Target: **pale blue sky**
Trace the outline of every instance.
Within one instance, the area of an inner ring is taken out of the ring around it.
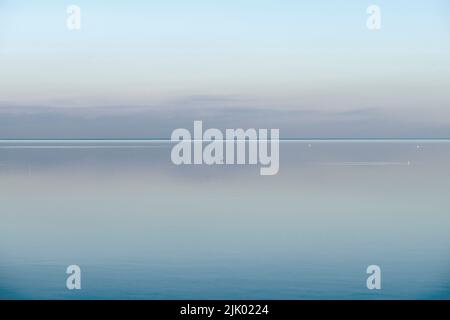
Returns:
[[[196,96],[200,107],[230,107],[312,110],[343,112],[374,108],[393,117],[406,117],[418,121],[423,119],[445,125],[450,117],[450,98],[448,92],[450,85],[450,3],[445,0],[390,1],[384,0],[327,0],[305,1],[294,0],[160,1],[40,1],[0,0],[0,105],[11,106],[138,106],[159,109],[169,106],[182,109],[196,104]],[[66,27],[66,6],[70,4],[80,5],[82,12],[82,30],[69,32]],[[366,28],[367,8],[371,4],[380,5],[382,12],[382,30],[373,33]]]

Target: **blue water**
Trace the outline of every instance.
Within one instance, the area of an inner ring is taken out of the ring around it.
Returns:
[[[165,141],[2,141],[0,145],[0,299],[248,299],[449,299],[450,292],[450,142],[446,140],[305,141],[295,140],[280,142],[280,174],[273,176],[259,176],[259,166],[174,166],[170,160],[171,143]],[[380,265],[382,272],[382,290],[367,290],[366,285],[366,267],[373,264]],[[78,264],[82,271],[82,290],[66,290],[66,266]]]

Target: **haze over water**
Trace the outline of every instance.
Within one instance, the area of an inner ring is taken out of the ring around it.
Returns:
[[[354,298],[359,299],[450,298],[450,16],[449,0],[376,0],[378,30],[368,28],[372,0],[251,0],[77,1],[79,29],[68,29],[68,4],[57,1],[0,0],[0,299],[84,298],[89,299],[273,299]],[[260,176],[260,166],[175,166],[170,159],[172,143],[164,141],[177,127],[192,130],[193,121],[203,121],[206,128],[280,129],[280,172],[273,176]],[[66,290],[67,265],[78,264],[82,271],[82,290]],[[381,290],[366,290],[366,267],[379,264],[382,271]]]

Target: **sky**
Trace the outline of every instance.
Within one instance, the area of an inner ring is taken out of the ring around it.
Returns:
[[[415,135],[414,130],[420,125],[433,136],[450,135],[450,4],[445,0],[390,1],[336,0],[301,1],[297,0],[273,1],[264,0],[192,1],[44,1],[0,0],[0,113],[13,128],[10,113],[41,114],[89,107],[96,116],[100,107],[102,115],[111,116],[111,107],[122,108],[120,113],[133,114],[139,107],[149,115],[170,110],[170,116],[189,117],[193,109],[222,112],[232,110],[240,119],[242,110],[269,110],[276,119],[284,117],[286,113],[319,114],[324,119],[317,124],[326,133],[330,124],[338,131],[329,133],[336,136],[345,124],[338,119],[343,115],[364,117],[364,123],[359,122],[359,127],[376,127],[392,120],[392,134]],[[66,26],[66,7],[72,3],[81,7],[81,31],[68,30]],[[381,10],[381,30],[371,31],[366,28],[367,6],[377,4]],[[22,132],[0,130],[0,136],[35,134],[22,125]],[[304,115],[298,123],[315,124],[313,120]],[[296,124],[285,124],[287,131]],[[364,135],[378,134],[369,130]],[[359,135],[357,131],[345,134]]]

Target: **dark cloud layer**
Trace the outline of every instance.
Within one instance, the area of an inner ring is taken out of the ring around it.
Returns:
[[[169,106],[165,109],[145,107],[103,107],[81,108],[37,107],[0,107],[0,139],[32,139],[123,138],[168,138],[176,127],[192,129],[194,120],[203,120],[205,128],[212,127],[221,129],[230,128],[279,128],[281,137],[286,138],[435,138],[450,137],[450,125],[439,125],[430,122],[414,123],[396,118],[390,118],[375,109],[370,108],[353,111],[327,112],[311,110],[285,110],[271,108],[225,107],[210,108],[206,106],[193,107],[189,105],[182,108],[174,108]]]

